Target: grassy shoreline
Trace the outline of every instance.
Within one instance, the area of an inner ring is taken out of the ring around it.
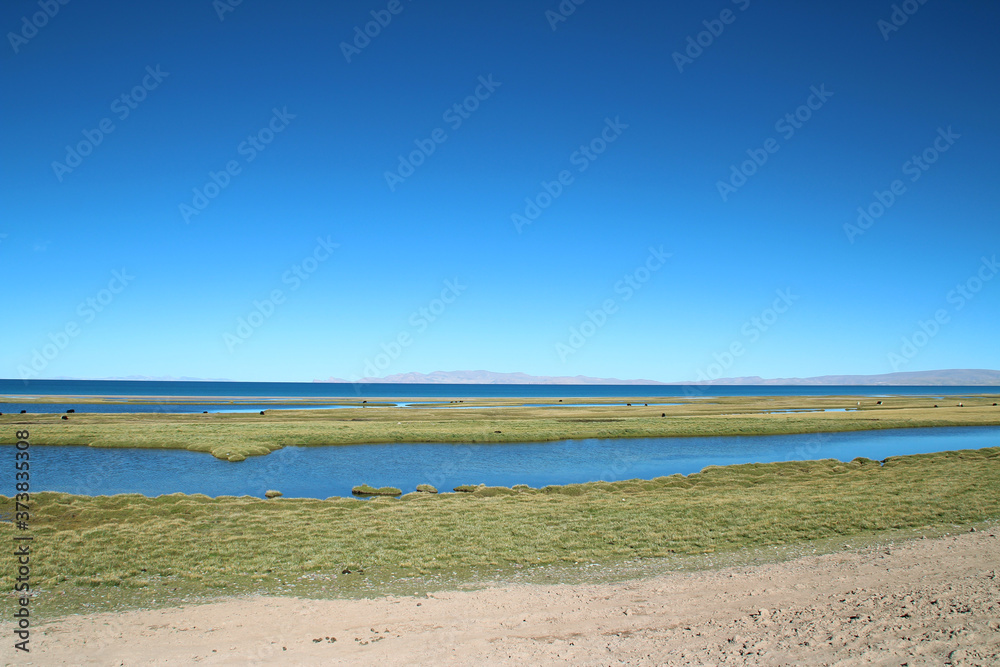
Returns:
[[[693,562],[708,566],[728,562],[748,550],[797,552],[819,540],[870,539],[889,532],[995,522],[1000,516],[1000,446],[987,449],[893,457],[882,464],[862,458],[848,463],[831,460],[710,467],[693,475],[530,489],[483,490],[470,493],[408,494],[400,499],[263,499],[174,494],[150,499],[136,494],[90,497],[47,492],[32,496],[33,585],[37,592],[35,610],[41,618],[78,612],[182,604],[227,595],[267,594],[327,597],[411,594],[527,576],[585,581],[596,571],[632,572],[643,564],[663,563],[668,570]],[[4,521],[0,530],[9,541],[14,526]],[[0,585],[11,588],[11,573],[4,571]]]
[[[264,415],[239,413],[183,414],[153,413],[88,413],[83,402],[75,414],[3,414],[0,418],[0,445],[14,445],[16,429],[29,428],[33,445],[188,449],[235,462],[266,454],[286,446],[316,446],[389,443],[495,443],[552,441],[565,439],[803,434],[918,427],[1000,425],[1000,395],[937,397],[920,396],[876,398],[847,396],[803,397],[729,397],[696,399],[652,399],[648,398],[596,399],[564,398],[564,402],[613,403],[631,402],[632,406],[604,405],[593,407],[526,407],[521,400],[464,399],[461,410],[447,405],[421,408],[357,407],[329,410],[266,410]],[[818,410],[851,410],[843,412],[808,412]]]

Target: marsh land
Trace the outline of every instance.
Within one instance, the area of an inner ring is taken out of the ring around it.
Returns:
[[[563,439],[784,434],[834,432],[914,427],[1000,425],[1000,396],[907,396],[879,398],[844,396],[812,397],[726,397],[695,399],[654,399],[646,397],[603,399],[564,397],[565,406],[533,407],[524,405],[538,400],[436,399],[437,404],[398,408],[391,396],[368,408],[354,400],[354,407],[326,410],[267,410],[262,414],[230,413],[180,414],[155,411],[155,407],[171,399],[130,399],[131,404],[151,406],[147,413],[88,413],[86,405],[110,400],[91,397],[76,397],[74,414],[34,413],[0,415],[0,444],[13,444],[15,429],[30,428],[33,444],[107,447],[183,449],[205,452],[233,462],[267,454],[286,446],[316,446],[375,443],[477,443],[550,441]],[[67,403],[66,396],[46,401]]]
[[[645,480],[532,488],[482,487],[471,493],[409,494],[400,498],[308,500],[167,495],[151,498],[134,494],[96,497],[48,493],[32,495],[35,609],[38,616],[188,603],[224,596],[256,594],[332,597],[408,594],[509,580],[576,582],[682,568],[719,566],[755,548],[793,554],[816,540],[869,538],[886,531],[972,525],[1000,519],[1000,447],[891,458],[882,463],[873,460],[793,462],[706,468],[702,473]],[[5,521],[0,530],[9,540],[15,526]],[[5,570],[0,585],[10,588],[12,574]]]
[[[189,654],[210,662],[268,656],[282,642],[306,663],[331,659],[382,655],[382,647],[431,642],[435,632],[430,625],[400,625],[390,605],[425,603],[434,614],[459,613],[432,600],[444,598],[486,609],[483,629],[459,628],[485,657],[547,661],[611,650],[650,656],[685,650],[720,663],[745,658],[751,648],[804,656],[802,639],[818,628],[815,619],[796,636],[763,627],[767,622],[869,605],[889,648],[902,627],[885,614],[916,599],[911,585],[931,556],[916,554],[885,590],[848,585],[856,568],[881,568],[879,550],[915,538],[980,529],[975,553],[997,554],[987,536],[1000,518],[1000,441],[996,447],[849,461],[831,459],[708,467],[696,474],[555,486],[471,487],[463,493],[412,493],[369,500],[141,495],[89,496],[50,492],[32,493],[33,611],[55,660],[81,649],[68,632],[90,633],[89,656],[116,655],[156,615],[171,631],[143,632],[135,650],[156,656],[172,631],[199,638]],[[75,412],[0,415],[0,444],[13,444],[15,431],[28,428],[33,449],[66,446],[191,450],[213,455],[225,467],[290,446],[330,446],[373,443],[513,443],[571,439],[819,433],[927,427],[992,426],[1000,424],[997,395],[970,396],[573,399],[547,408],[515,400],[451,399],[420,407],[361,404],[330,410],[267,410],[262,414],[90,413],[87,398],[74,398]],[[268,614],[291,604],[305,615],[300,623],[248,634],[205,635],[194,620],[216,627],[235,613]],[[978,567],[965,555],[958,576],[985,614],[996,613],[988,555]],[[309,611],[370,614],[394,626],[393,634],[363,633],[348,622],[321,629]],[[942,565],[912,619],[932,612],[942,628],[957,617],[946,609],[925,607],[932,597],[959,609],[967,595],[942,592],[948,572]],[[712,608],[667,611],[694,580],[719,588]],[[862,661],[878,655],[846,626],[829,629],[846,656]],[[595,631],[579,635],[527,611],[532,599]],[[735,598],[772,610],[731,616]],[[737,576],[750,598],[730,589],[725,578]],[[10,519],[0,522],[0,535],[9,541],[15,528]],[[785,583],[759,590],[762,575]],[[523,638],[513,630],[522,614],[527,624]],[[13,574],[3,571],[0,584],[10,590]],[[573,600],[575,612],[547,601]],[[222,636],[243,648],[214,646]],[[705,629],[697,639],[685,627]],[[821,576],[840,577],[828,587]]]

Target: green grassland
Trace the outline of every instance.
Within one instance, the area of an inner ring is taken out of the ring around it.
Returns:
[[[88,497],[54,493],[32,494],[33,570],[37,614],[44,618],[75,612],[181,604],[222,596],[260,593],[320,597],[413,593],[497,581],[591,581],[692,566],[711,566],[763,550],[794,555],[843,538],[853,542],[916,529],[924,532],[1000,520],[1000,447],[980,450],[891,458],[883,464],[860,459],[847,464],[831,460],[713,467],[695,475],[535,489],[469,486],[460,493],[409,493],[399,498],[270,499],[173,495],[149,498],[138,495]],[[102,399],[77,399],[74,414],[10,414],[0,403],[0,444],[14,444],[16,430],[30,429],[32,446],[59,445],[191,449],[235,462],[291,445],[336,445],[395,442],[491,443],[597,438],[815,433],[890,428],[1000,424],[998,396],[970,397],[809,397],[677,399],[562,399],[567,403],[605,403],[597,407],[527,407],[517,400],[464,400],[469,409],[422,408],[356,407],[334,410],[270,410],[263,414],[106,414],[87,412],[87,404]],[[9,543],[15,526],[0,520],[0,532]],[[0,584],[10,590],[12,569],[0,571]],[[776,412],[847,408],[849,412]]]
[[[610,483],[601,482],[540,489],[481,487],[470,493],[410,493],[399,499],[272,499],[170,495],[150,498],[135,494],[92,497],[43,492],[32,497],[34,616],[48,618],[68,613],[179,604],[222,596],[260,593],[312,597],[368,596],[389,593],[409,594],[492,581],[515,581],[526,573],[547,573],[547,581],[593,581],[609,573],[634,576],[636,563],[648,563],[645,573],[681,568],[688,561],[710,566],[747,550],[794,547],[793,554],[810,552],[819,541],[850,538],[851,544],[892,531],[977,525],[1000,520],[1000,447],[890,458],[882,464],[862,458],[846,464],[833,460],[710,467],[697,474]],[[0,539],[11,545],[13,524],[0,521]],[[13,568],[2,569],[0,586],[11,590]]]
[[[549,441],[562,439],[810,433],[935,426],[1000,425],[1000,396],[971,397],[893,397],[882,399],[851,397],[739,397],[700,399],[616,399],[564,398],[565,403],[632,403],[631,407],[610,405],[595,407],[524,407],[519,400],[464,400],[464,410],[439,407],[359,407],[330,410],[269,410],[264,414],[167,414],[163,413],[113,414],[86,412],[87,402],[101,399],[73,399],[77,410],[64,421],[59,414],[10,414],[0,402],[0,444],[14,444],[16,429],[30,429],[32,445],[81,445],[99,447],[173,448],[205,452],[235,462],[292,445],[304,446],[414,442],[469,443]],[[815,410],[853,408],[850,412],[774,413],[778,410]]]

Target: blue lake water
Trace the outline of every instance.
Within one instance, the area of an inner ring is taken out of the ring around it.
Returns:
[[[807,386],[750,385],[714,386],[680,385],[493,385],[471,384],[383,384],[174,381],[78,380],[26,380],[0,379],[0,396],[144,396],[328,398],[334,397],[367,399],[386,396],[415,399],[437,397],[468,398],[487,398],[634,397],[638,396],[668,398],[718,396],[813,396],[836,395],[867,396],[906,395],[959,395],[1000,393],[1000,386],[849,386],[829,385]]]
[[[79,413],[200,413],[204,412],[215,413],[250,413],[273,409],[334,409],[358,406],[330,405],[298,405],[287,403],[254,403],[238,402],[231,404],[173,403],[151,404],[119,403],[31,403],[8,400],[0,400],[0,412],[7,414],[16,414],[23,410],[31,414],[43,414],[64,413],[71,409]]]
[[[645,479],[677,473],[688,474],[712,465],[835,458],[847,462],[858,456],[881,460],[890,456],[1000,446],[1000,427],[962,427],[906,429],[832,434],[683,438],[596,439],[538,443],[473,445],[451,444],[396,444],[285,448],[263,457],[252,457],[239,464],[218,460],[208,454],[176,450],[109,449],[35,446],[31,448],[32,489],[91,495],[137,493],[151,496],[178,492],[262,497],[266,489],[279,489],[287,497],[349,496],[354,485],[395,486],[407,493],[423,482],[448,492],[459,484],[515,485],[524,483],[534,487],[602,480]]]
[[[169,413],[173,414],[212,413],[254,413],[263,410],[312,410],[358,408],[360,402],[356,400],[347,405],[333,405],[305,404],[277,400],[264,402],[233,401],[222,403],[173,402],[153,403],[110,402],[104,403],[39,403],[0,399],[0,414],[19,414],[22,410],[30,414],[54,414],[65,413],[72,409],[78,413]],[[419,401],[395,402],[387,401],[379,405],[373,402],[365,407],[375,409],[382,406],[443,409],[484,409],[483,405],[460,405],[434,401]],[[626,406],[626,403],[562,403],[522,403],[526,407],[567,407]],[[667,402],[652,402],[653,406],[667,406],[680,404]],[[493,406],[493,409],[500,409],[513,406]]]

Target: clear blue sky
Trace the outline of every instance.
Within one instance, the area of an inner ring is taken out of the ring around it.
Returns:
[[[981,259],[999,254],[1000,94],[1000,9],[995,2],[926,2],[894,30],[891,2],[585,2],[564,18],[556,1],[490,3],[357,0],[336,3],[246,0],[234,7],[209,0],[68,2],[47,17],[37,1],[15,0],[2,7],[2,211],[3,320],[0,377],[164,376],[298,381],[363,375],[367,363],[383,362],[377,373],[469,369],[677,381],[708,374],[778,377],[951,368],[1000,368],[1000,275]],[[858,206],[879,213],[876,190],[890,206],[857,228]]]

